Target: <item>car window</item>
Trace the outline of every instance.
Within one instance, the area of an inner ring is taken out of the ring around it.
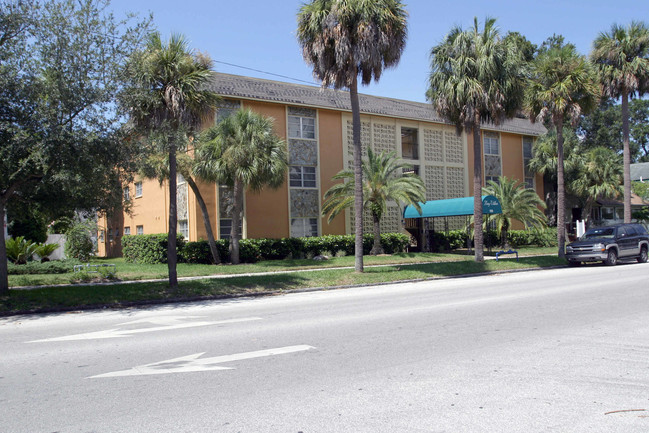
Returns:
[[[636,225],[635,228],[636,228],[636,232],[640,235],[646,235],[647,233],[647,231],[645,227],[641,225]]]
[[[637,234],[636,230],[634,226],[626,226],[626,231],[629,236],[633,236]]]
[[[627,235],[627,231],[625,227],[618,227],[617,232],[617,237],[619,238],[624,237]]]
[[[613,238],[615,233],[614,228],[610,227],[606,227],[604,228],[598,228],[590,229],[582,236],[582,240],[588,239],[607,238]]]

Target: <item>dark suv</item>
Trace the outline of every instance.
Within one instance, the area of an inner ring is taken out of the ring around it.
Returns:
[[[619,224],[611,226],[592,228],[588,230],[576,241],[569,244],[566,248],[566,258],[571,266],[578,266],[582,262],[601,261],[608,265],[615,265],[619,258],[636,258],[639,263],[647,262],[649,247],[649,234],[642,224]]]

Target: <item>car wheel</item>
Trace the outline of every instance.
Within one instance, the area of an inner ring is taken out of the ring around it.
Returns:
[[[616,265],[617,261],[618,258],[617,253],[614,249],[609,249],[608,253],[607,258],[604,262],[607,266],[612,266]]]
[[[640,263],[646,263],[648,260],[648,250],[646,246],[643,246],[641,249],[640,255],[638,256],[637,261]]]
[[[568,266],[573,267],[577,267],[581,265],[581,263],[582,262],[578,261],[569,260],[568,262]]]

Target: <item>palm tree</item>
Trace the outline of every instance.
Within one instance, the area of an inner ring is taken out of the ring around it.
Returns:
[[[373,224],[374,243],[370,254],[374,255],[383,254],[384,250],[381,245],[380,228],[380,221],[389,200],[413,205],[417,210],[421,211],[419,202],[425,201],[425,185],[419,176],[412,174],[402,175],[403,171],[412,166],[395,157],[395,152],[375,154],[368,148],[368,160],[362,163],[364,208],[369,210],[372,216]],[[345,181],[332,186],[325,194],[322,212],[324,216],[329,212],[328,222],[332,221],[339,213],[353,204],[355,197],[355,177],[353,172],[349,170],[342,170],[332,178]],[[358,219],[362,218],[360,213]]]
[[[550,225],[556,225],[557,218],[556,214],[557,208],[556,204],[557,198],[557,169],[558,165],[557,148],[557,138],[556,129],[552,128],[545,134],[537,139],[533,147],[533,156],[528,163],[529,169],[533,172],[540,173],[553,184],[553,191],[546,191],[545,201],[548,208],[547,214]],[[573,180],[578,176],[581,170],[580,145],[579,138],[573,129],[568,127],[564,127],[562,133],[563,138],[564,160],[564,177],[566,185],[570,185]]]
[[[596,64],[599,74],[603,92],[607,96],[621,99],[623,141],[624,185],[624,221],[627,223],[631,222],[631,190],[630,167],[631,159],[629,145],[629,97],[643,95],[649,88],[649,30],[643,22],[632,22],[627,28],[617,25],[613,25],[610,31],[600,33],[594,42],[594,48],[590,58]]]
[[[355,219],[355,271],[363,272],[363,236],[362,213],[363,205],[361,131],[360,110],[358,95],[358,78],[360,74],[362,84],[367,85],[373,80],[378,81],[384,68],[398,64],[407,36],[406,12],[403,4],[397,0],[314,0],[302,6],[298,15],[297,37],[300,44],[305,61],[313,67],[314,76],[321,81],[323,87],[332,86],[337,89],[349,88],[353,122],[354,172],[356,189],[354,205]]]
[[[571,192],[583,198],[585,204],[582,217],[583,216],[589,224],[589,217],[594,204],[598,198],[615,198],[623,194],[622,185],[623,171],[619,156],[616,152],[611,149],[603,147],[595,147],[580,155],[580,166],[579,175],[571,182],[570,187]]]
[[[505,249],[509,248],[507,237],[508,232],[512,225],[512,220],[517,220],[523,223],[526,228],[546,225],[546,218],[540,208],[545,208],[546,206],[542,199],[538,196],[534,190],[527,188],[517,180],[504,177],[500,177],[497,182],[490,180],[483,189],[483,194],[488,195],[492,195],[498,198],[503,212],[494,216],[497,231],[500,235],[501,240],[501,244]]]
[[[137,131],[146,135],[151,141],[164,148],[168,152],[169,170],[169,201],[168,246],[167,252],[170,287],[177,287],[177,274],[176,270],[177,256],[176,246],[177,226],[177,188],[176,155],[178,148],[187,143],[187,136],[198,128],[212,115],[218,96],[204,87],[211,78],[211,60],[206,55],[196,54],[190,50],[184,38],[179,35],[172,35],[167,43],[163,43],[158,33],[153,33],[143,51],[135,54],[127,70],[133,85],[125,94],[124,102],[128,107],[131,121]]]
[[[184,177],[195,196],[201,210],[209,247],[212,255],[212,260],[214,264],[220,264],[221,261],[212,228],[208,209],[201,192],[193,177],[193,168],[195,161],[192,155],[185,151],[177,153],[177,171]],[[158,179],[161,184],[169,179],[169,162],[167,154],[153,153],[141,162],[139,171],[142,176],[151,179]]]
[[[230,247],[231,263],[239,264],[239,248],[241,215],[243,207],[243,194],[245,189],[259,191],[266,187],[277,188],[285,182],[288,165],[286,143],[273,133],[273,120],[246,109],[237,111],[215,126],[205,132],[196,151],[196,163],[193,171],[199,178],[232,187],[233,197],[232,228],[230,238]]]
[[[579,55],[572,44],[554,44],[538,55],[532,65],[531,77],[525,90],[526,106],[532,121],[541,120],[549,120],[555,127],[557,134],[557,220],[558,254],[561,258],[565,257],[565,199],[563,130],[564,122],[569,121],[574,125],[582,114],[595,107],[597,103],[599,94],[595,74],[584,56]]]
[[[480,136],[481,122],[490,122],[498,125],[507,118],[513,117],[520,106],[524,80],[523,61],[522,56],[514,41],[501,39],[494,19],[486,19],[483,30],[479,29],[477,17],[472,28],[465,31],[458,27],[453,28],[442,43],[431,49],[431,61],[430,86],[427,92],[427,97],[440,114],[456,125],[458,135],[463,132],[473,133],[474,165],[473,185],[474,207],[474,224],[475,261],[484,262],[482,220],[482,150]]]

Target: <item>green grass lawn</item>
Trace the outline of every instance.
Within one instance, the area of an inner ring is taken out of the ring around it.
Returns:
[[[229,278],[209,278],[187,281],[180,281],[178,289],[171,290],[165,282],[157,282],[104,285],[71,285],[60,287],[46,287],[30,290],[10,290],[9,296],[0,298],[0,314],[10,314],[18,312],[64,310],[101,306],[116,307],[141,303],[203,299],[232,295],[241,295],[265,292],[283,292],[306,288],[335,287],[364,284],[371,284],[517,269],[539,268],[566,264],[554,255],[528,256],[532,254],[547,254],[544,250],[535,249],[528,251],[519,251],[521,258],[517,261],[512,254],[498,261],[488,259],[483,263],[475,263],[472,256],[457,254],[409,253],[364,258],[365,273],[358,273],[342,267],[353,267],[354,257],[334,258],[326,261],[298,260],[265,261],[254,264],[232,265],[198,265],[178,264],[178,277],[222,275],[233,275]],[[167,278],[167,265],[140,265],[127,263],[122,259],[98,259],[93,263],[113,263],[117,266],[118,278],[124,280]],[[40,285],[69,283],[71,274],[54,275],[10,275],[10,285]],[[293,272],[271,275],[235,275],[275,271],[297,271],[318,268],[325,269],[308,272]],[[384,265],[377,268],[371,265]]]

